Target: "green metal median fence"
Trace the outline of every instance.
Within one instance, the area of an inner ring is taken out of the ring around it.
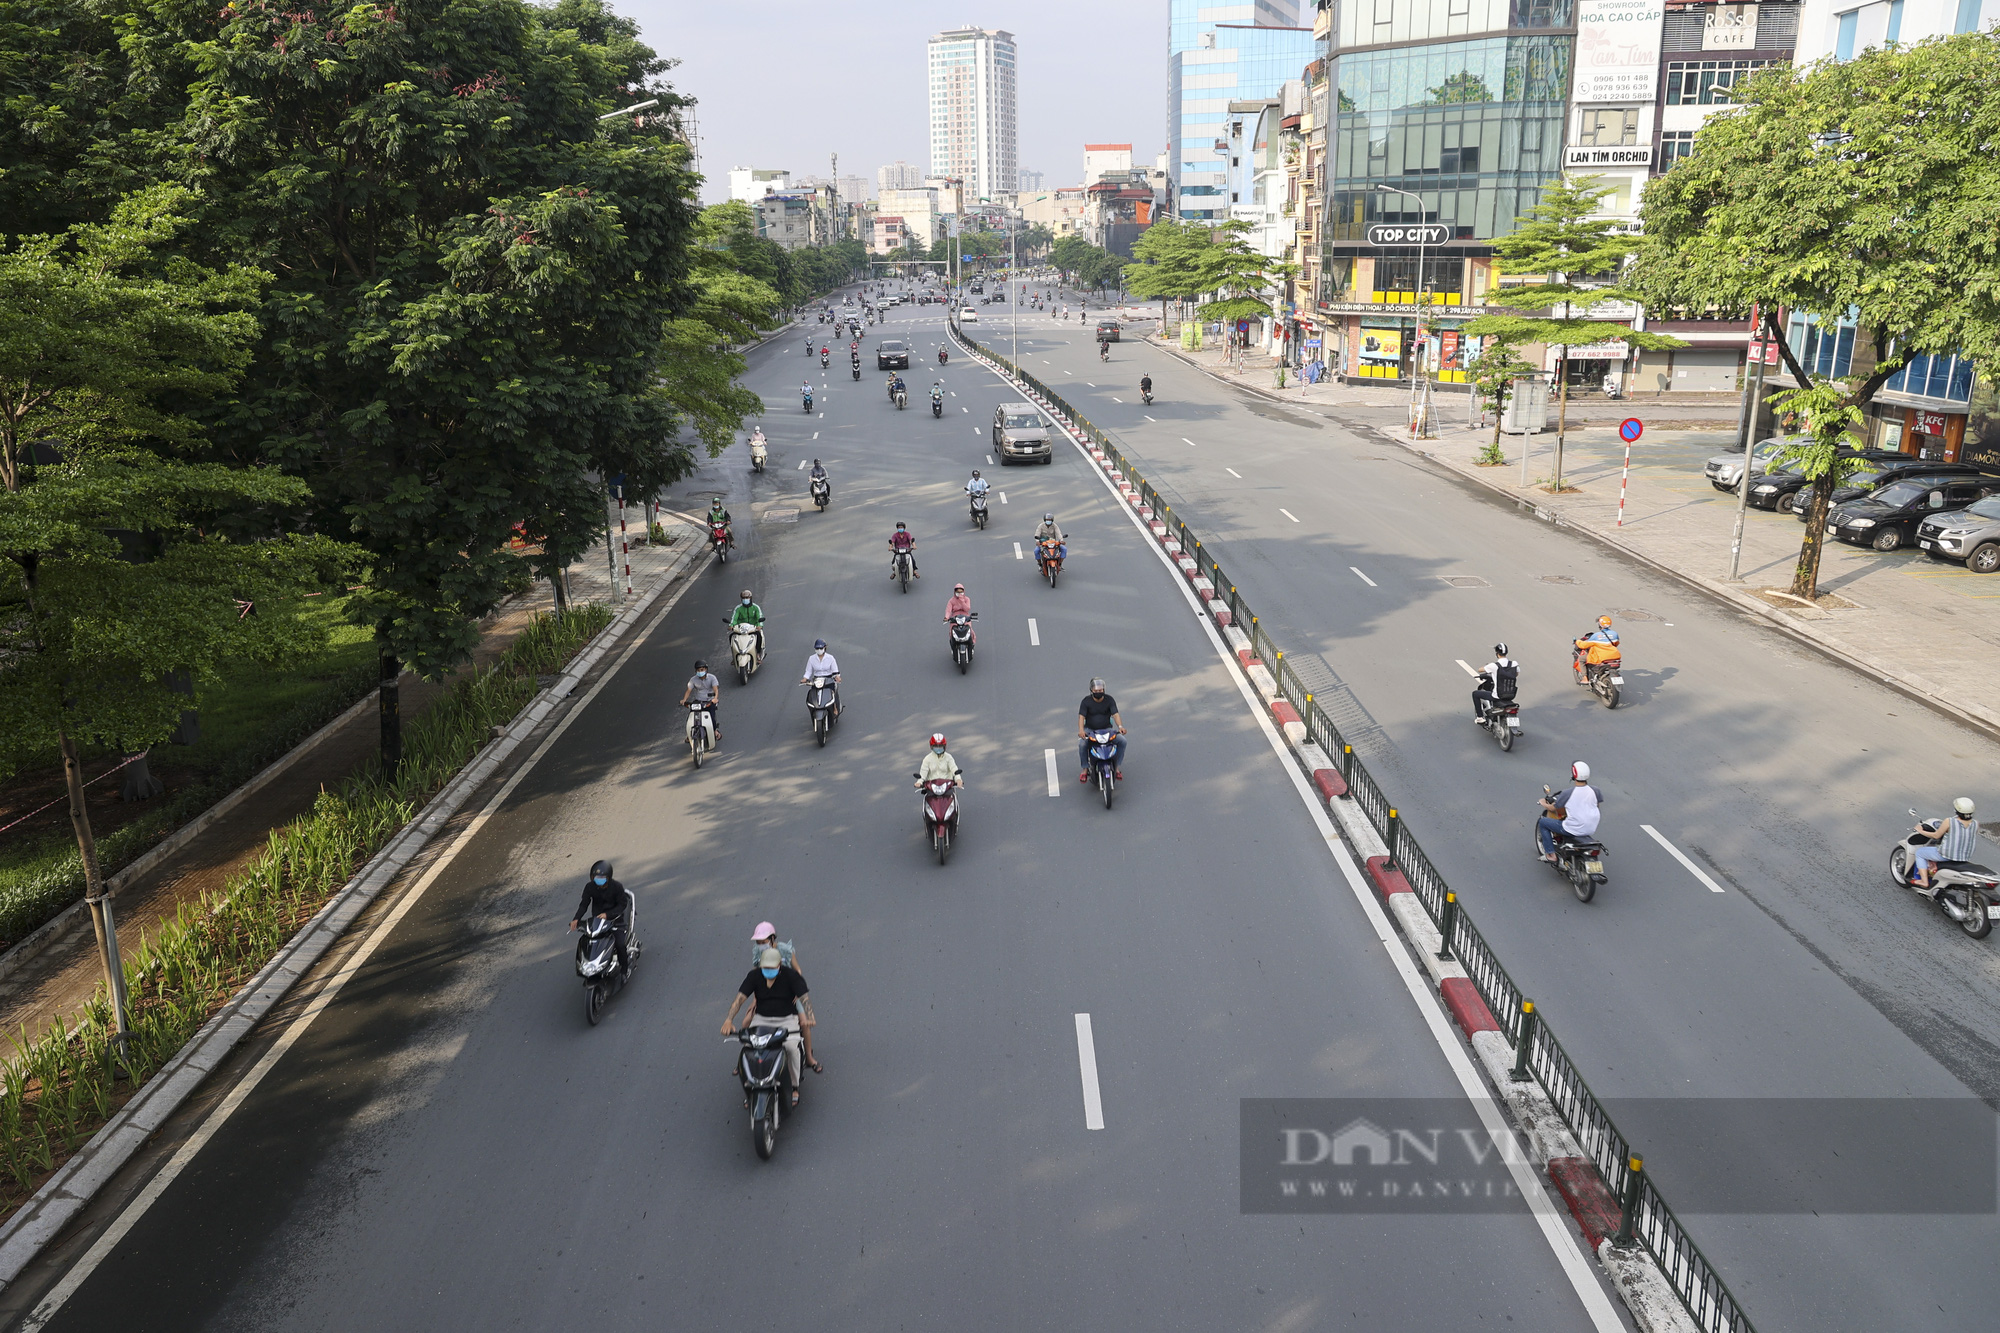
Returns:
[[[1310,738],[1339,769],[1352,801],[1384,841],[1391,864],[1404,875],[1432,922],[1448,934],[1442,948],[1461,965],[1516,1051],[1517,1064],[1545,1090],[1614,1198],[1625,1202],[1630,1224],[1630,1241],[1649,1252],[1691,1316],[1706,1333],[1755,1333],[1749,1318],[1643,1171],[1633,1171],[1636,1154],[1538,1012],[1531,1014],[1527,996],[1506,971],[1467,910],[1462,894],[1446,913],[1448,885],[1350,743],[1304,685],[1238,589],[1202,541],[1112,438],[1041,381],[966,336],[953,322],[956,339],[1009,376],[1045,411],[1104,453],[1212,585],[1215,599],[1229,609],[1231,623],[1247,635],[1254,656],[1272,671],[1281,695],[1298,710]]]

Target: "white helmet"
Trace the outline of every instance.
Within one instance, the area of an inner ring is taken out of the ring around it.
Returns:
[[[1591,774],[1589,765],[1582,761],[1577,761],[1572,766],[1571,772],[1573,780],[1580,781],[1588,781]]]
[[[1954,802],[1954,809],[1961,816],[1969,817],[1973,815],[1975,810],[1974,802],[1969,797],[1959,797]]]

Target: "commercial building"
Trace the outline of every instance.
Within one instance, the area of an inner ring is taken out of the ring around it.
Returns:
[[[1082,181],[1086,188],[1101,180],[1115,178],[1122,181],[1128,177],[1133,167],[1132,144],[1084,144],[1084,163]]]
[[[1231,101],[1272,96],[1313,57],[1313,30],[1299,26],[1300,0],[1265,0],[1221,6],[1198,0],[1169,0],[1168,141],[1166,170],[1170,195],[1168,207],[1178,216],[1191,219],[1228,218],[1227,109]],[[1404,0],[1376,0],[1385,5]],[[1460,0],[1437,0],[1441,6]]]
[[[880,254],[903,250],[910,236],[901,216],[877,214],[871,220],[868,244],[869,253]]]
[[[1845,61],[1867,48],[1894,42],[1910,44],[1932,37],[1988,30],[2000,19],[2000,0],[1805,0],[1798,19],[1797,60],[1802,64],[1827,57]]]
[[[1293,259],[1297,241],[1298,209],[1291,193],[1286,161],[1288,148],[1296,157],[1296,134],[1288,134],[1283,122],[1290,116],[1295,127],[1305,94],[1303,80],[1291,80],[1274,97],[1233,101],[1229,108],[1229,219],[1249,226],[1244,238],[1253,251],[1277,261]],[[1281,356],[1290,320],[1281,319],[1253,321],[1252,341]],[[1281,309],[1291,298],[1291,293],[1272,291]]]
[[[1088,201],[1083,187],[1067,187],[1030,193],[1024,192],[1019,196],[1019,207],[1024,226],[1044,226],[1058,239],[1065,235],[1086,235]]]
[[[757,218],[757,234],[788,250],[804,248],[815,243],[814,196],[807,192],[767,193],[752,202]]]
[[[893,163],[879,167],[876,174],[878,190],[917,188],[921,186],[925,173],[921,168],[899,159]]]
[[[787,190],[791,184],[790,173],[784,170],[743,167],[732,167],[728,174],[730,200],[753,203],[771,190]]]
[[[1019,189],[1016,48],[1012,33],[968,26],[938,34],[928,39],[929,175],[960,178],[972,199],[989,199]]]
[[[899,189],[884,189],[879,193],[878,208],[883,215],[898,215],[904,233],[916,237],[919,244],[928,247],[940,232],[940,203],[937,190],[924,187]]]

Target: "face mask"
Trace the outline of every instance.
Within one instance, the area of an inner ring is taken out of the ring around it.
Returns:
[[[774,968],[760,968],[761,976],[768,980],[774,980],[778,975],[778,969]]]
[[[751,605],[752,599],[748,598],[742,598],[742,605],[747,606]]]
[[[599,886],[605,886],[609,881],[604,877],[595,877],[593,883]]]

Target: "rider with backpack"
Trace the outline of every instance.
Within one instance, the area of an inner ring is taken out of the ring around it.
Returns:
[[[1509,703],[1517,697],[1519,664],[1508,656],[1508,646],[1504,642],[1494,645],[1495,660],[1479,670],[1478,681],[1472,694],[1475,722],[1483,720],[1488,705],[1494,702]]]

